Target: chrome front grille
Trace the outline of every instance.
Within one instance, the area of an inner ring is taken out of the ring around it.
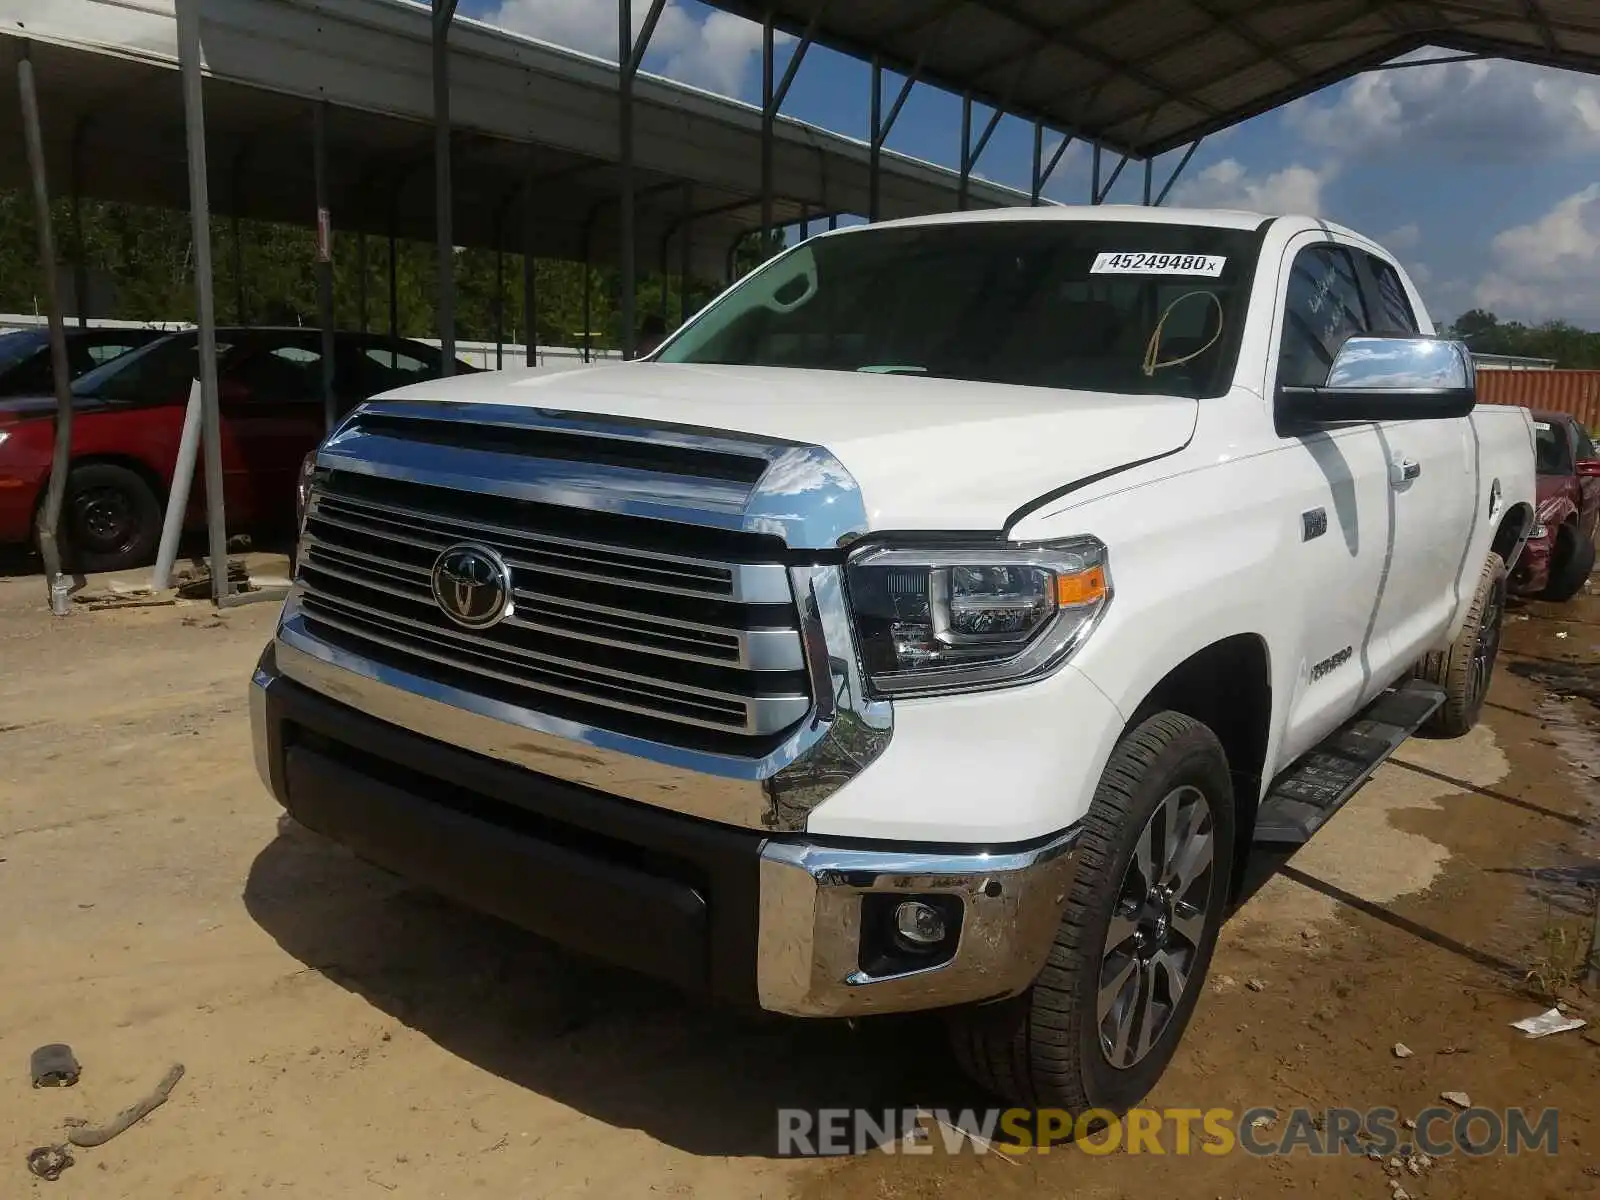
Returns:
[[[811,708],[805,658],[781,540],[487,495],[336,470],[316,481],[297,571],[302,616],[314,637],[429,678],[544,713],[673,743],[734,752],[756,751],[799,722]],[[511,570],[515,611],[496,626],[476,633],[451,622],[434,600],[430,574],[441,551],[462,541],[493,549]]]

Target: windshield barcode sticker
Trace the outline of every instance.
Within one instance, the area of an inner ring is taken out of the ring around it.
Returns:
[[[1096,256],[1090,274],[1131,274],[1190,275],[1219,278],[1226,263],[1226,256],[1216,255],[1146,252],[1102,252]]]

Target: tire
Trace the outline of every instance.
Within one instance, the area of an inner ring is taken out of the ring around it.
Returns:
[[[161,532],[162,512],[154,491],[140,475],[125,467],[107,463],[92,463],[73,468],[68,475],[61,521],[64,557],[73,569],[84,572],[115,571],[146,565],[154,560]]]
[[[1556,602],[1565,602],[1577,595],[1588,579],[1595,565],[1596,551],[1593,541],[1582,537],[1575,525],[1566,525],[1560,531],[1546,587],[1540,594],[1541,599]]]
[[[956,1058],[971,1079],[1013,1104],[1066,1109],[1075,1116],[1096,1108],[1120,1115],[1146,1095],[1171,1060],[1203,984],[1221,924],[1231,879],[1235,824],[1232,785],[1225,753],[1212,730],[1183,714],[1163,711],[1143,721],[1117,743],[1085,820],[1076,873],[1052,947],[1040,975],[1028,991],[1004,1001],[950,1011],[947,1024]],[[1210,818],[1210,868],[1190,874],[1190,886],[1174,901],[1151,900],[1134,859],[1146,838],[1159,847],[1164,839],[1171,800],[1179,814],[1178,826],[1204,832],[1205,821],[1192,818],[1194,795],[1204,800],[1199,812]],[[1135,1005],[1119,1042],[1119,1014],[1142,996],[1171,995],[1171,975],[1155,964],[1162,954],[1182,967],[1184,981],[1164,1014],[1148,1003],[1141,1018]],[[1103,969],[1113,981],[1130,969],[1104,1020],[1110,1048],[1103,1041],[1099,1000]],[[1154,1020],[1149,1047],[1135,1059],[1145,1022]],[[1123,939],[1111,948],[1114,916]],[[1194,931],[1186,936],[1174,918],[1182,916]],[[1198,918],[1182,901],[1200,902]]]
[[[1450,738],[1462,736],[1476,726],[1488,688],[1500,644],[1507,586],[1507,572],[1503,558],[1492,552],[1485,562],[1466,621],[1449,648],[1428,653],[1414,671],[1415,676],[1443,687],[1447,700],[1420,730],[1425,736]]]

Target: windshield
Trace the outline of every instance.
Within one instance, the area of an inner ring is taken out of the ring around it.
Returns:
[[[778,366],[855,372],[902,373],[995,383],[1198,397],[1224,394],[1231,382],[1258,243],[1252,231],[1138,222],[1020,220],[945,224],[856,231],[811,239],[774,260],[742,282],[666,344],[655,357],[657,362]]]
[[[1548,422],[1538,420],[1535,424],[1536,444],[1536,473],[1542,475],[1570,475],[1573,469],[1569,459],[1566,439],[1560,427]]]

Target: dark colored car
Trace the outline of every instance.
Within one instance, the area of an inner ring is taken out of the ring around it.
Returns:
[[[152,561],[159,539],[164,504],[172,480],[189,391],[197,370],[197,335],[192,331],[163,336],[76,379],[71,464],[61,530],[73,567],[87,571],[124,569]],[[325,435],[321,342],[318,330],[221,328],[217,334],[225,506],[230,528],[287,526],[293,521],[295,489],[302,459]],[[31,542],[50,471],[55,402],[47,391],[26,397],[0,398],[0,543]],[[374,394],[441,375],[441,351],[417,341],[343,332],[335,339],[334,389],[340,413]],[[187,523],[204,524],[204,475],[192,488]],[[457,374],[474,370],[458,360]]]
[[[0,333],[0,397],[51,395],[54,386],[48,332],[43,326]],[[98,328],[94,329],[67,329],[65,338],[70,379],[76,379],[96,368],[164,336],[160,330],[135,328],[123,329]]]
[[[1511,590],[1516,594],[1556,601],[1569,600],[1582,588],[1594,566],[1596,525],[1600,510],[1600,458],[1586,428],[1570,415],[1553,412],[1534,412],[1538,500],[1537,523],[1510,582]]]

